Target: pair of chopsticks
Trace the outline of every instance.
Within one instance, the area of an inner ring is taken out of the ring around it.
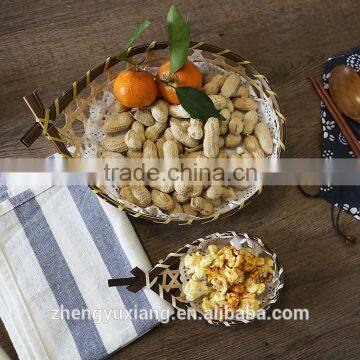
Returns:
[[[346,139],[354,154],[358,158],[360,158],[360,144],[355,135],[350,127],[347,123],[346,120],[342,114],[338,109],[324,88],[316,81],[312,75],[309,75],[309,79],[319,96],[326,106],[333,117],[341,132]]]

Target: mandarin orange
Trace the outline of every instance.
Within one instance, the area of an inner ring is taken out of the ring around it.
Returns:
[[[158,93],[156,82],[152,74],[146,71],[141,71],[130,69],[121,72],[116,78],[114,82],[114,94],[117,99],[125,106],[130,108],[135,107],[143,107],[148,106],[155,101]]]
[[[170,72],[170,59],[160,66],[157,75],[158,81],[157,85],[160,93],[165,100],[172,104],[180,104],[179,100],[173,87],[181,87],[186,86],[196,88],[202,88],[202,75],[199,69],[195,64],[188,60],[184,64],[181,69],[176,72],[175,73],[170,83],[169,82],[170,86],[159,80],[165,81],[167,80]]]

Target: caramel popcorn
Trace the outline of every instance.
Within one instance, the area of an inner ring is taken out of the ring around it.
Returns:
[[[226,294],[226,299],[230,307],[234,308],[232,309],[237,309],[239,306],[241,302],[241,297],[238,293],[232,292],[228,292],[230,293]]]
[[[209,245],[208,249],[209,253],[204,255],[198,252],[186,255],[184,262],[187,275],[191,275],[191,279],[184,285],[184,292],[187,300],[192,301],[202,299],[201,306],[204,311],[214,310],[217,306],[222,311],[228,306],[235,310],[258,310],[261,304],[257,297],[265,292],[267,282],[271,280],[274,273],[274,264],[273,259],[255,256],[252,249],[248,248],[241,248],[237,250],[232,245],[225,246],[220,249],[215,245]]]
[[[238,293],[239,294],[243,294],[245,292],[245,288],[243,284],[236,284],[238,285],[234,285],[230,288],[232,292]]]

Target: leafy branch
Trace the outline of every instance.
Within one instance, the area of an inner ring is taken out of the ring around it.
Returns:
[[[190,37],[190,25],[188,20],[183,17],[178,9],[175,5],[172,5],[168,13],[167,18],[167,24],[169,41],[170,53],[170,70],[172,74],[179,70],[183,66],[187,59],[189,51]]]
[[[170,72],[169,77],[167,80],[169,85],[174,73],[182,68],[188,57],[190,42],[190,28],[189,21],[183,17],[178,9],[175,5],[172,5],[168,13],[167,20],[168,33],[169,37],[170,57]],[[210,117],[216,117],[222,120],[225,120],[215,108],[210,98],[201,90],[190,87],[176,87],[175,90],[178,98],[181,104],[188,113],[194,118],[201,119],[205,121]]]
[[[181,104],[184,108],[192,117],[206,121],[210,117],[216,117],[221,120],[225,120],[214,106],[211,100],[202,90],[189,87],[175,87],[171,85],[174,73],[181,69],[188,57],[190,42],[190,25],[188,20],[183,17],[176,6],[172,4],[167,16],[167,25],[169,38],[170,56],[170,73],[168,78],[164,82],[175,89],[176,93]],[[140,25],[139,24],[126,42],[121,52],[116,57],[120,62],[126,59],[132,46],[137,38],[150,26],[150,21],[144,20]]]
[[[151,23],[147,20],[144,20],[141,24],[137,26],[132,34],[128,39],[125,44],[122,52],[121,52],[115,57],[120,61],[122,61],[126,59],[128,55],[130,49],[137,38],[141,35],[143,31],[149,27]]]

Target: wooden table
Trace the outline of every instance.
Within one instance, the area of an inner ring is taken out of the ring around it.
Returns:
[[[165,226],[139,220],[131,220],[152,261],[155,261],[186,242],[215,231],[231,230],[246,231],[262,238],[278,253],[286,272],[286,288],[278,304],[280,308],[308,308],[310,313],[310,321],[276,321],[258,322],[229,329],[210,326],[204,322],[190,321],[175,321],[155,329],[117,354],[113,358],[156,359],[285,358],[311,357],[316,358],[355,358],[360,356],[360,323],[359,312],[360,287],[359,246],[347,247],[332,229],[330,221],[330,205],[324,201],[304,199],[295,187],[269,187],[249,206],[235,216],[223,221],[205,225],[189,227]],[[46,156],[54,149],[43,139],[36,142],[30,150],[23,147],[17,139],[34,121],[21,97],[37,88],[46,102],[56,97],[87,70],[117,52],[136,24],[146,17],[152,22],[151,29],[146,32],[141,41],[166,39],[165,17],[171,2],[147,1],[83,1],[60,0],[45,1],[3,0],[1,5],[0,24],[0,132],[1,136],[0,153],[2,157]],[[260,1],[228,0],[206,0],[180,1],[176,3],[191,20],[192,39],[204,40],[232,50],[253,61],[268,77],[279,95],[283,112],[287,115],[287,157],[319,157],[321,153],[321,131],[318,99],[306,78],[310,71],[320,77],[325,58],[359,44],[359,26],[360,2],[352,0],[333,1],[315,0]],[[12,359],[17,357],[4,328],[0,326],[0,343]],[[348,216],[344,216],[344,230],[350,234],[359,235],[359,223]]]

